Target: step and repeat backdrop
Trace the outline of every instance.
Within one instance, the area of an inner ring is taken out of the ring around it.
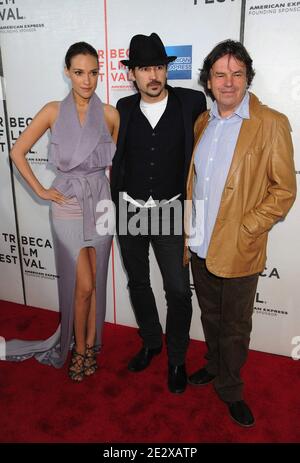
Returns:
[[[28,188],[15,169],[12,171],[8,154],[10,148],[41,107],[49,101],[63,99],[69,91],[69,84],[64,75],[64,54],[72,43],[83,40],[90,43],[98,50],[100,71],[97,93],[103,101],[115,105],[119,99],[134,92],[134,88],[128,80],[126,68],[119,62],[128,56],[128,48],[131,37],[135,34],[157,32],[166,46],[168,54],[179,57],[169,66],[169,85],[199,89],[198,78],[203,59],[216,43],[227,38],[242,39],[253,59],[256,73],[252,89],[263,102],[286,114],[292,124],[296,167],[298,180],[300,169],[300,42],[298,27],[300,20],[300,2],[270,2],[258,0],[157,0],[50,0],[7,0],[0,3],[0,69],[1,73],[0,108],[0,299],[37,307],[58,311],[57,279],[52,238],[49,222],[49,204],[38,199]],[[297,286],[300,279],[300,225],[299,220],[300,206],[298,198],[287,219],[274,227],[269,238],[267,266],[260,278],[255,303],[251,348],[289,356],[293,348],[292,339],[300,335],[300,315]],[[113,241],[108,282],[107,321],[132,326],[136,325],[128,294],[126,277],[120,256],[117,240]],[[54,175],[48,164],[49,133],[44,135],[28,154],[30,165],[44,186],[50,186]],[[166,318],[166,304],[159,269],[151,251],[151,278],[163,326]],[[204,340],[200,320],[200,311],[194,294],[193,299],[194,311],[190,337]]]

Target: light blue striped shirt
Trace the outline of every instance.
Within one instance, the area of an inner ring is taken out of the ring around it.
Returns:
[[[232,160],[239,133],[243,119],[249,119],[249,93],[247,92],[236,110],[227,118],[220,117],[216,101],[215,101],[210,112],[209,123],[198,145],[194,158],[195,174],[193,194],[193,201],[192,224],[197,233],[197,240],[190,241],[190,249],[202,258],[206,258],[209,245],[219,208],[222,195]]]

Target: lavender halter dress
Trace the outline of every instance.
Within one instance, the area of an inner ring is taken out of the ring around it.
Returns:
[[[39,362],[59,368],[63,366],[73,342],[74,301],[77,259],[81,248],[94,247],[96,252],[96,343],[100,348],[102,329],[105,317],[106,305],[106,290],[108,263],[112,238],[112,234],[98,235],[96,231],[96,225],[97,217],[96,206],[99,201],[105,199],[110,199],[110,187],[105,171],[106,167],[110,166],[115,150],[115,146],[105,123],[102,103],[95,93],[91,98],[84,123],[81,127],[72,92],[61,102],[59,114],[52,131],[49,160],[57,169],[57,174],[52,186],[58,190],[70,199],[71,208],[59,207],[56,203],[52,203],[51,220],[58,277],[58,286],[61,321],[59,327],[51,337],[45,340],[33,341],[11,340],[6,343],[6,360],[15,361],[21,361],[34,356]]]

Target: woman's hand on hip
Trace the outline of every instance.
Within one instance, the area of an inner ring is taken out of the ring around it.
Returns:
[[[39,197],[45,200],[50,200],[55,202],[59,204],[65,204],[67,201],[68,200],[64,195],[54,188],[51,188],[47,189],[43,188],[39,193]]]

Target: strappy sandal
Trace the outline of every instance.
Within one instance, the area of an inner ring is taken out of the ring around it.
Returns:
[[[95,373],[98,368],[97,359],[96,354],[97,354],[96,350],[96,346],[88,346],[87,344],[84,362],[84,373],[86,376],[90,376]]]
[[[68,372],[69,376],[73,381],[78,383],[83,381],[82,380],[84,379],[85,369],[84,362],[85,364],[85,356],[81,354],[79,354],[74,348],[72,351],[72,355],[70,363]]]

